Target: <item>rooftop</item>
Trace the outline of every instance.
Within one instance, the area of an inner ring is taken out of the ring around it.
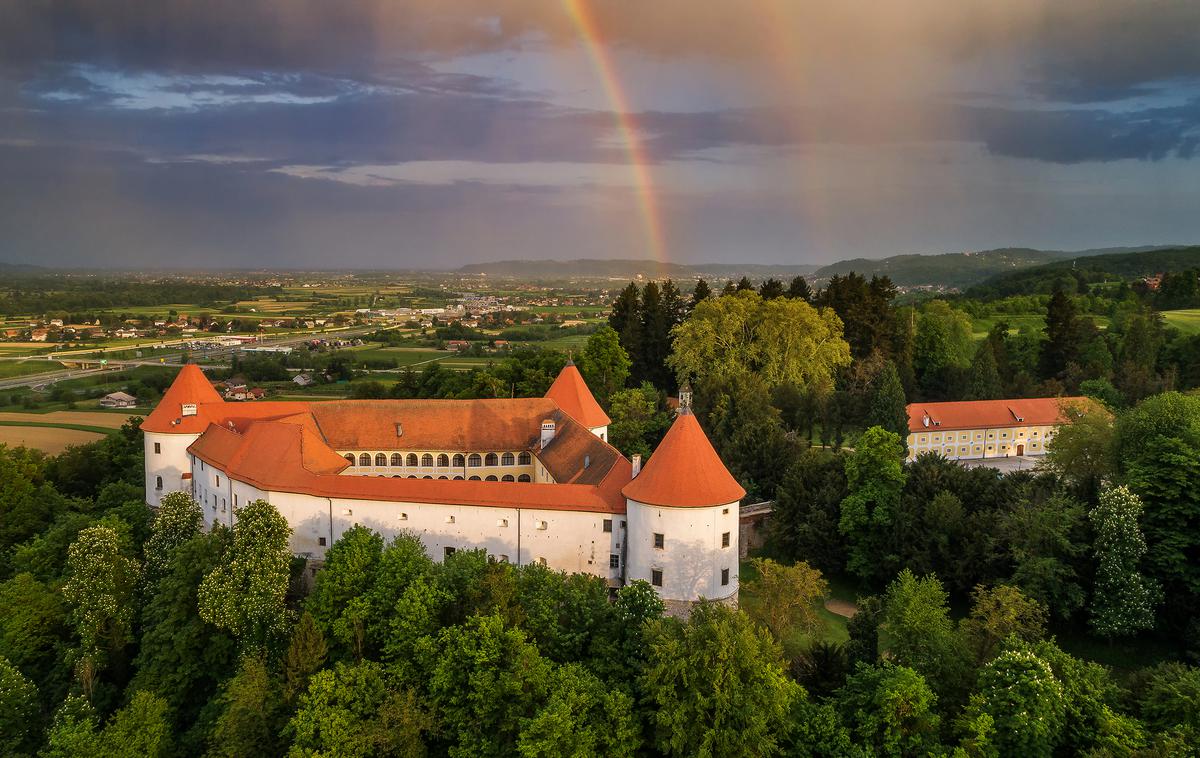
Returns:
[[[909,432],[944,429],[951,430],[965,429],[1052,425],[1066,422],[1065,410],[1073,405],[1087,410],[1096,406],[1090,398],[1075,396],[1069,397],[914,403],[907,406]]]

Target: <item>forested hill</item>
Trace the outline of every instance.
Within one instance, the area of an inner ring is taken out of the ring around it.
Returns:
[[[456,270],[460,273],[528,279],[610,278],[633,279],[640,275],[655,278],[693,279],[698,277],[731,278],[746,276],[757,278],[775,277],[779,278],[810,274],[818,267],[810,264],[784,265],[756,264],[683,264],[640,259],[577,259],[573,260],[508,260],[465,265]]]
[[[875,260],[860,258],[845,260],[821,268],[812,276],[816,281],[853,272],[869,277],[873,275],[889,276],[895,284],[906,287],[932,285],[939,285],[949,288],[962,288],[982,281],[998,273],[1040,265],[1055,259],[1061,253],[1021,248],[1007,248],[986,251],[930,255],[918,254],[901,255]]]
[[[1032,294],[1049,294],[1057,284],[1069,292],[1079,292],[1082,286],[1107,281],[1126,281],[1159,273],[1200,267],[1200,246],[1181,246],[1172,248],[1079,257],[1059,260],[1034,267],[1000,274],[967,289],[966,296],[982,299]]]

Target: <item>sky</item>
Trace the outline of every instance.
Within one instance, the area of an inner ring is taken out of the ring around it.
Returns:
[[[1200,242],[1200,4],[1191,0],[653,0],[106,0],[0,0],[0,261],[116,268],[441,268],[501,259],[632,258],[678,262],[824,263],[840,259],[1020,246],[1057,249]]]

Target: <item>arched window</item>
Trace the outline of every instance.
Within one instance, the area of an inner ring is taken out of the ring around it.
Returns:
[[[514,454],[510,452],[507,452],[502,455],[501,460],[501,465],[506,466],[512,466],[515,462],[515,458]]]
[[[498,481],[498,480],[497,476],[493,475],[488,475],[485,480],[488,481]]]
[[[494,466],[498,465],[498,456],[494,453],[486,453],[485,464],[487,466]]]
[[[437,460],[437,467],[445,467],[449,466],[449,456],[443,453],[438,455]]]
[[[458,467],[463,467],[465,464],[465,458],[463,454],[455,454],[453,457],[453,466]]]
[[[456,475],[452,478],[455,480],[462,480],[465,478],[461,475]]]
[[[518,482],[531,482],[531,477],[527,474],[521,474],[518,478]]]
[[[449,478],[445,475],[439,475],[437,478],[440,480],[446,480]]]
[[[422,455],[421,461],[421,465],[427,467],[432,467],[434,463],[434,458],[432,454],[428,453]]]
[[[403,456],[399,453],[393,453],[390,457],[390,465],[394,467],[398,467],[403,465]]]
[[[478,467],[481,465],[482,461],[481,457],[477,454],[471,454],[468,459],[468,467]]]
[[[514,482],[515,480],[512,474],[505,474],[501,479],[501,481],[508,482]]]
[[[156,476],[156,489],[159,490],[163,489],[163,480],[161,476]]]
[[[374,458],[375,466],[379,467],[383,467],[387,465],[387,456],[382,453],[377,453]]]
[[[519,465],[531,465],[531,453],[527,452],[521,452],[518,457],[518,461]]]
[[[428,480],[430,480],[434,478],[430,475],[426,475],[421,478]]]
[[[362,453],[359,457],[359,465],[363,467],[369,467],[371,464],[371,459],[370,455],[366,453]]]
[[[353,453],[349,453],[344,456],[352,467],[355,463],[355,457]]]
[[[411,474],[406,477],[406,478],[411,479],[416,479],[417,477],[415,474]]]
[[[481,478],[477,475],[473,475],[469,477],[469,480],[474,481],[479,481]]]
[[[414,467],[418,465],[418,456],[414,453],[409,453],[406,458],[406,466]]]

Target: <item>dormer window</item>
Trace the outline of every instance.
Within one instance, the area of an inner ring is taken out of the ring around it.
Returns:
[[[198,409],[197,404],[193,403],[186,403],[181,405],[181,416],[184,417],[193,416],[197,415]]]

